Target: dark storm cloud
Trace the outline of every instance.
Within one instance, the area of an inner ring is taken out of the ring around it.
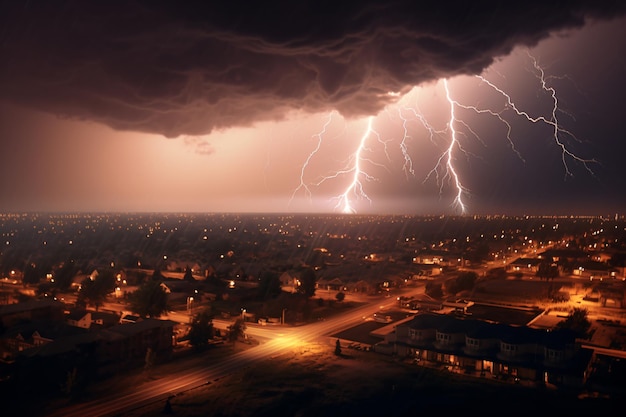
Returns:
[[[377,113],[391,98],[385,93],[404,91],[415,85],[462,73],[478,73],[499,56],[507,54],[515,45],[533,45],[556,30],[582,26],[587,18],[605,18],[624,13],[626,2],[571,1],[567,2],[527,1],[523,2],[373,1],[317,1],[268,2],[208,1],[203,3],[139,1],[111,2],[68,1],[28,2],[6,2],[0,10],[0,93],[2,99],[66,117],[97,121],[118,129],[158,133],[170,137],[202,134],[221,128],[280,118],[293,108],[312,112],[333,108],[348,116]]]

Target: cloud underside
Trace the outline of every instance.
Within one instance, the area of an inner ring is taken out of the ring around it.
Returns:
[[[113,2],[51,2],[35,5],[18,1],[1,7],[0,53],[4,62],[0,67],[1,99],[64,117],[100,122],[117,129],[163,134],[168,137],[206,134],[216,129],[250,125],[257,121],[281,119],[293,111],[316,112],[335,109],[347,117],[375,114],[397,97],[388,93],[404,93],[414,86],[456,75],[479,73],[497,58],[506,55],[517,45],[531,46],[559,30],[581,27],[588,19],[607,18],[624,13],[623,2],[571,2],[564,4],[543,1],[511,2],[457,2],[373,1],[347,2],[331,7],[329,2],[254,2],[253,6],[235,1],[198,6],[191,3],[123,2],[117,8]]]

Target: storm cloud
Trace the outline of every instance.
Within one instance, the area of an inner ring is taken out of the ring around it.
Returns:
[[[568,2],[434,1],[309,1],[231,2],[158,2],[154,1],[94,2],[76,1],[4,2],[0,9],[0,99],[62,117],[103,123],[115,129],[155,133],[170,137],[207,134],[217,129],[250,125],[257,121],[280,120],[293,111],[316,112],[335,109],[347,117],[375,114],[398,96],[414,86],[461,74],[476,74],[519,45],[531,46],[560,30],[583,26],[588,19],[605,19],[624,14],[626,2],[572,1]]]

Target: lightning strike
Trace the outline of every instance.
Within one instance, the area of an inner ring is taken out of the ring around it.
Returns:
[[[460,148],[455,127],[456,120],[455,111],[455,104],[450,95],[447,78],[443,82],[446,94],[446,98],[450,105],[450,118],[448,123],[448,127],[450,131],[450,142],[448,147],[445,152],[441,155],[435,167],[431,172],[431,173],[435,172],[438,176],[438,167],[444,159],[445,161],[444,177],[440,183],[442,188],[445,178],[451,179],[456,190],[453,206],[459,207],[463,215],[466,213],[466,207],[463,201],[463,196],[467,191],[461,182],[453,163],[453,152],[456,148]]]
[[[455,123],[461,123],[473,132],[469,126],[456,118],[454,108],[457,103],[451,98],[447,81],[444,78],[443,82],[447,100],[450,110],[450,117],[445,130],[439,130],[434,127],[417,107],[404,107],[399,110],[399,116],[402,121],[403,131],[403,135],[400,144],[401,152],[404,158],[404,171],[408,174],[414,175],[413,163],[408,151],[407,140],[411,138],[409,134],[407,124],[408,118],[403,115],[403,110],[411,113],[427,131],[431,142],[435,144],[435,136],[439,137],[445,135],[449,135],[449,143],[445,150],[437,160],[434,166],[429,172],[424,180],[425,183],[430,177],[435,176],[436,182],[439,186],[440,195],[443,194],[445,183],[451,181],[454,185],[456,191],[452,206],[459,209],[463,215],[466,213],[466,206],[462,198],[468,191],[462,184],[457,170],[454,165],[453,151],[457,150],[467,155],[459,143],[457,136],[458,132],[454,127]],[[474,133],[477,138],[479,136]]]
[[[350,196],[354,196],[359,199],[364,199],[371,203],[372,201],[365,191],[362,182],[362,178],[368,181],[373,181],[377,179],[368,173],[362,168],[362,162],[367,161],[379,166],[383,166],[382,165],[364,157],[363,152],[368,149],[366,146],[367,141],[372,135],[376,136],[379,142],[382,142],[379,135],[373,128],[373,124],[374,116],[370,116],[367,120],[367,127],[360,140],[355,152],[351,157],[347,167],[331,175],[323,177],[316,185],[319,185],[327,180],[348,174],[352,174],[352,179],[342,194],[335,198],[338,200],[335,208],[346,214],[354,214],[356,211],[351,202]]]
[[[574,176],[570,169],[567,160],[568,157],[572,160],[580,163],[591,175],[595,177],[595,172],[591,169],[590,164],[599,162],[594,159],[587,159],[579,157],[567,148],[561,137],[565,135],[579,142],[579,139],[571,132],[560,125],[557,113],[561,111],[559,107],[557,94],[555,88],[548,85],[547,83],[544,69],[539,65],[536,59],[527,50],[527,54],[531,60],[542,90],[546,92],[550,95],[552,101],[552,105],[550,117],[540,116],[533,117],[527,112],[519,109],[509,94],[481,75],[475,77],[504,97],[508,108],[512,109],[517,115],[523,117],[528,121],[532,123],[543,123],[549,125],[553,130],[552,138],[561,151],[561,158],[565,173],[565,178]],[[492,113],[488,110],[480,110],[483,112],[489,112],[496,117],[508,127],[507,139],[520,158],[522,157],[515,149],[512,141],[510,137],[511,128],[510,124],[501,117],[499,113]],[[477,108],[472,109],[479,112]]]
[[[322,130],[313,136],[317,141],[315,148],[311,151],[304,162],[301,167],[299,180],[300,181],[299,185],[295,188],[289,201],[290,205],[298,191],[304,190],[305,195],[310,201],[312,197],[312,193],[309,187],[305,181],[305,172],[310,163],[313,158],[319,151],[322,145],[323,137],[332,121],[332,117],[335,112],[331,112],[328,117],[322,128]]]
[[[411,106],[398,104],[397,113],[387,108],[385,113],[392,116],[396,113],[402,127],[398,146],[402,161],[402,170],[408,180],[416,175],[414,163],[410,153],[409,144],[414,138],[410,131],[409,122],[415,119],[426,131],[430,142],[436,146],[441,139],[446,140],[446,146],[424,178],[424,183],[434,176],[441,197],[444,193],[446,184],[450,184],[454,190],[454,197],[451,206],[463,214],[467,212],[465,198],[469,193],[469,189],[465,186],[456,163],[456,155],[461,154],[467,158],[471,157],[480,158],[464,149],[459,137],[470,135],[486,147],[487,145],[469,123],[459,118],[454,111],[458,108],[471,111],[479,115],[487,115],[493,117],[507,128],[503,136],[511,150],[522,162],[526,162],[523,156],[514,144],[512,124],[505,118],[507,110],[512,110],[516,115],[532,123],[543,123],[551,128],[551,137],[560,150],[566,178],[573,175],[568,162],[574,161],[580,163],[594,177],[590,164],[598,162],[594,159],[586,159],[578,156],[568,148],[563,138],[565,136],[580,142],[573,133],[561,126],[557,116],[560,111],[556,89],[549,85],[545,72],[534,57],[528,53],[541,90],[551,97],[551,110],[549,115],[531,116],[528,112],[521,110],[506,91],[482,75],[475,76],[481,84],[485,85],[503,97],[505,102],[502,109],[484,108],[463,103],[452,97],[451,90],[447,79],[442,80],[446,102],[449,108],[449,116],[444,129],[438,129],[430,122],[417,105]],[[317,145],[308,155],[300,170],[300,182],[292,194],[290,201],[295,197],[296,193],[303,190],[307,198],[311,199],[312,193],[310,186],[319,186],[323,183],[341,177],[348,176],[351,180],[343,192],[334,198],[337,202],[335,209],[347,214],[357,213],[353,203],[354,199],[366,200],[372,205],[372,200],[365,191],[364,182],[378,180],[364,169],[363,163],[387,168],[384,165],[364,156],[364,152],[374,152],[367,145],[370,138],[374,137],[382,146],[388,162],[392,161],[388,151],[388,145],[392,140],[383,140],[381,136],[373,127],[374,123],[378,116],[367,117],[367,126],[359,141],[355,151],[349,158],[344,168],[322,177],[317,182],[309,183],[305,182],[305,173],[311,161],[320,150],[327,130],[333,119],[334,111],[328,117],[320,132],[314,135],[317,140]]]

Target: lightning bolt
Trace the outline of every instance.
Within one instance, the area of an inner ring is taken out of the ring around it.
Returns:
[[[364,162],[369,162],[374,165],[383,167],[383,165],[365,157],[364,152],[370,150],[367,146],[367,140],[373,136],[376,137],[377,141],[386,145],[382,140],[378,132],[374,130],[373,125],[374,116],[367,117],[367,126],[359,141],[355,151],[350,157],[344,168],[322,178],[314,185],[318,186],[327,181],[342,176],[351,176],[351,180],[343,193],[336,197],[337,203],[334,208],[346,214],[355,214],[356,210],[351,202],[351,197],[367,200],[371,205],[372,201],[365,191],[362,180],[373,181],[377,179],[366,172],[362,166]]]
[[[560,110],[558,103],[558,98],[555,88],[548,85],[544,69],[539,64],[535,57],[532,56],[529,51],[526,51],[532,62],[536,77],[539,81],[542,90],[546,92],[550,95],[552,102],[552,106],[549,118],[542,116],[532,116],[527,112],[519,109],[509,94],[481,75],[475,76],[486,85],[504,97],[508,108],[512,109],[517,115],[524,118],[531,123],[544,123],[551,127],[553,132],[552,137],[555,143],[561,149],[561,159],[565,173],[565,178],[573,176],[568,163],[568,158],[580,163],[591,175],[595,177],[595,172],[591,169],[590,164],[599,162],[597,160],[581,158],[569,150],[562,139],[563,134],[579,142],[581,141],[571,132],[560,125],[557,115]],[[497,113],[490,112],[508,127],[507,139],[520,158],[524,160],[514,147],[513,143],[510,136],[511,130],[510,124]],[[465,108],[471,108],[476,111],[480,110],[467,105]],[[481,112],[489,112],[488,110],[481,110]]]
[[[415,175],[412,159],[408,150],[408,143],[412,138],[409,132],[408,123],[410,119],[403,114],[406,112],[410,113],[424,128],[428,132],[431,143],[435,143],[435,137],[440,136],[447,133],[446,130],[437,130],[432,126],[417,105],[413,106],[400,107],[398,110],[398,116],[402,122],[403,134],[400,143],[400,148],[404,161],[403,170],[407,177]]]
[[[305,195],[310,201],[312,197],[312,193],[310,189],[305,180],[305,173],[311,161],[314,157],[319,151],[323,142],[323,138],[330,124],[331,124],[333,115],[336,112],[331,112],[328,116],[326,121],[323,125],[322,130],[313,136],[316,140],[316,145],[314,149],[310,152],[301,167],[299,180],[299,184],[294,190],[289,201],[290,205],[295,196],[300,190],[304,190]]]
[[[452,205],[458,206],[464,215],[466,212],[466,207],[463,201],[463,196],[466,191],[459,178],[459,176],[453,164],[453,152],[455,148],[460,147],[457,137],[457,132],[454,126],[456,121],[455,112],[455,107],[454,102],[451,98],[448,85],[447,79],[444,79],[444,86],[446,93],[446,97],[450,105],[450,118],[448,124],[450,131],[450,142],[449,146],[440,159],[440,161],[445,157],[446,170],[445,171],[447,176],[452,179],[453,182],[456,189],[456,194]]]
[[[361,176],[368,180],[374,180],[374,178],[365,172],[361,167],[362,159],[362,154],[365,149],[367,139],[373,134],[379,137],[378,133],[374,131],[372,126],[374,117],[373,116],[368,118],[366,130],[362,136],[353,158],[354,164],[352,170],[352,180],[346,189],[338,198],[338,202],[335,208],[340,208],[343,213],[349,214],[356,213],[356,211],[350,202],[350,193],[367,200],[371,203],[370,197],[365,193],[361,179]]]
[[[466,213],[466,206],[462,198],[468,191],[462,184],[458,173],[454,165],[454,161],[453,152],[457,150],[467,155],[468,154],[461,146],[458,140],[455,124],[460,122],[455,115],[454,109],[457,102],[451,98],[447,81],[445,78],[443,81],[447,101],[450,109],[450,116],[445,130],[439,130],[434,127],[423,114],[418,106],[412,107],[404,107],[399,110],[399,116],[402,121],[403,135],[401,139],[400,146],[401,152],[404,158],[404,169],[407,174],[414,175],[413,163],[408,151],[407,142],[411,137],[407,129],[408,118],[403,115],[402,111],[409,112],[415,117],[428,133],[429,138],[432,143],[435,143],[435,137],[440,137],[449,134],[450,139],[448,145],[424,180],[425,183],[430,177],[435,176],[440,190],[440,195],[442,195],[444,190],[444,184],[452,182],[456,191],[452,206],[459,209],[463,215]],[[469,125],[463,124],[470,130]]]
[[[504,98],[504,106],[499,110],[465,104],[453,98],[447,78],[442,80],[449,112],[445,128],[437,129],[424,115],[417,104],[413,105],[400,104],[408,101],[415,88],[399,102],[396,111],[386,108],[384,113],[400,121],[401,131],[398,147],[403,160],[402,169],[408,181],[415,176],[415,168],[409,146],[414,138],[408,123],[415,120],[424,128],[431,143],[438,146],[439,141],[445,140],[447,144],[422,182],[434,177],[441,197],[444,193],[446,185],[451,185],[454,191],[454,197],[451,206],[462,214],[467,214],[466,198],[469,194],[469,189],[465,186],[455,162],[459,154],[467,158],[480,156],[471,154],[462,145],[460,136],[470,135],[480,142],[483,146],[487,146],[467,122],[458,117],[455,110],[460,109],[472,111],[479,115],[487,115],[493,117],[506,127],[502,138],[507,141],[510,150],[524,163],[524,157],[514,144],[512,126],[506,117],[509,111],[531,123],[543,123],[551,128],[551,138],[560,150],[566,178],[573,175],[569,165],[571,161],[579,162],[591,175],[595,176],[591,166],[597,160],[581,158],[567,147],[564,137],[580,142],[573,133],[561,126],[558,117],[560,110],[556,89],[549,84],[544,70],[533,56],[527,51],[532,63],[533,73],[539,83],[539,88],[551,98],[551,108],[548,115],[533,116],[520,108],[506,91],[482,75],[475,76],[479,83],[488,87]],[[298,192],[303,191],[310,201],[312,195],[311,186],[319,186],[325,182],[347,176],[350,180],[343,193],[333,198],[337,201],[334,209],[347,214],[353,214],[357,212],[353,203],[355,199],[367,200],[372,205],[372,200],[367,193],[364,186],[365,182],[376,181],[377,178],[369,174],[364,167],[365,163],[387,168],[366,155],[375,151],[367,145],[373,137],[382,145],[387,161],[392,162],[387,148],[392,139],[384,140],[373,127],[380,115],[367,117],[366,128],[360,138],[354,152],[348,159],[343,168],[321,177],[317,182],[306,183],[305,172],[320,149],[325,136],[336,112],[329,114],[321,130],[315,135],[316,145],[301,166],[299,183],[291,195],[290,203]]]

